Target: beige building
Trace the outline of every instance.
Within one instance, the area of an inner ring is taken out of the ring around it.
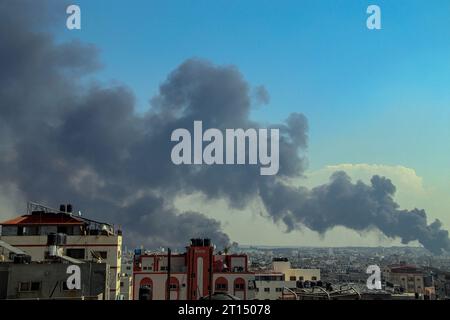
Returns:
[[[274,258],[272,262],[272,269],[263,271],[255,271],[255,299],[261,300],[295,299],[297,290],[298,290],[297,282],[313,281],[311,282],[320,281],[320,269],[306,269],[292,268],[290,261],[286,258]]]
[[[109,281],[110,299],[116,300],[120,292],[122,235],[120,230],[115,230],[112,225],[95,221],[73,214],[71,205],[61,205],[60,210],[58,210],[35,204],[28,204],[28,214],[0,223],[1,228],[0,239],[31,256],[32,261],[36,262],[49,260],[48,234],[66,234],[66,242],[62,247],[63,255],[80,260],[108,263],[110,270],[110,277]],[[11,256],[7,249],[0,247],[0,258],[6,261],[11,261]]]
[[[272,263],[272,271],[283,273],[285,277],[285,281],[320,281],[320,269],[308,269],[292,268],[289,260],[285,258],[275,258]]]
[[[423,272],[419,269],[413,266],[405,265],[391,265],[393,266],[386,267],[383,271],[383,275],[386,281],[392,284],[399,286],[403,289],[405,293],[413,293],[424,294],[424,279]]]
[[[276,300],[283,299],[285,294],[292,291],[296,290],[296,281],[285,281],[285,277],[283,273],[279,272],[269,271],[260,271],[255,273],[255,299],[260,300]]]
[[[122,272],[120,282],[120,299],[123,300],[132,300],[133,298],[133,260],[128,260],[126,256],[122,255],[122,259],[121,272]]]

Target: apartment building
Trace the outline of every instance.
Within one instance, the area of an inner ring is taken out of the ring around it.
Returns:
[[[403,292],[407,293],[411,293],[424,294],[424,275],[422,271],[416,267],[409,265],[401,264],[399,265],[392,265],[384,268],[383,273],[384,278],[386,282],[400,287]]]
[[[80,289],[74,289],[68,288],[66,282],[69,276],[67,269],[72,265],[68,263],[54,262],[43,263],[31,262],[15,263],[7,262],[0,262],[0,300],[5,299],[31,299],[50,300],[54,299],[59,300],[63,299],[67,300],[110,300],[109,275],[110,270],[108,265],[104,263],[85,262],[77,265],[80,269]]]
[[[303,283],[320,281],[320,269],[300,269],[292,268],[290,261],[286,258],[274,258],[272,261],[272,270],[255,271],[255,298],[262,300],[293,299],[299,287],[303,285]]]
[[[12,246],[21,250],[31,257],[32,262],[45,262],[51,260],[48,243],[48,235],[53,234],[65,234],[66,241],[62,247],[62,254],[71,258],[87,261],[95,261],[109,264],[109,281],[110,299],[117,299],[120,292],[121,262],[122,232],[115,229],[112,224],[91,220],[74,213],[72,205],[61,205],[59,210],[33,203],[28,203],[27,214],[0,223],[1,229],[0,240]],[[11,253],[6,247],[0,247],[0,261],[11,261]]]
[[[274,258],[272,262],[272,271],[283,273],[286,281],[317,281],[321,280],[320,277],[320,269],[311,269],[291,268],[291,262],[286,258]]]

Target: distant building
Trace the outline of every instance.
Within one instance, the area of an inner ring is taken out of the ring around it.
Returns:
[[[391,284],[399,286],[401,291],[405,293],[411,293],[424,294],[424,276],[423,271],[416,267],[404,264],[400,264],[398,265],[393,265],[386,267],[383,271],[383,275],[387,284]]]
[[[129,260],[126,258],[122,257],[122,261],[121,270],[122,272],[120,280],[120,299],[125,300],[132,300],[133,298],[133,259]]]
[[[216,293],[230,294],[241,299],[254,299],[254,273],[247,271],[247,255],[229,254],[214,254],[214,249],[209,239],[192,239],[185,253],[175,254],[164,253],[142,254],[138,251],[135,256],[133,278],[133,299],[148,300],[197,300],[203,297]]]
[[[104,263],[97,263],[89,262],[77,265],[80,267],[81,283],[80,289],[69,289],[66,282],[70,274],[67,273],[67,268],[71,265],[68,263],[12,263],[2,262],[0,265],[0,299],[96,299],[109,299],[109,266]]]
[[[62,255],[85,261],[99,261],[107,263],[111,270],[109,283],[111,299],[117,299],[120,289],[122,233],[109,224],[88,219],[74,213],[71,205],[61,205],[59,210],[36,204],[29,203],[27,214],[0,223],[1,229],[0,240],[22,250],[31,256],[32,261],[43,262],[51,260],[49,256],[49,248],[47,243],[49,234],[65,234],[67,241],[62,247]],[[11,255],[7,249],[0,247],[0,260],[11,261]]]
[[[259,271],[255,272],[255,299],[262,300],[277,300],[283,298],[283,292],[287,284],[285,280],[285,276],[283,273],[271,271]],[[293,284],[295,288],[295,280]]]
[[[283,273],[286,281],[317,281],[321,280],[320,277],[320,269],[305,269],[291,268],[291,262],[286,258],[274,258],[272,263],[272,267],[273,271]]]
[[[312,283],[315,284],[320,282],[320,269],[302,269],[292,268],[290,261],[286,258],[272,258],[272,270],[255,271],[255,298],[261,300],[296,299],[296,292],[305,285],[308,286]]]

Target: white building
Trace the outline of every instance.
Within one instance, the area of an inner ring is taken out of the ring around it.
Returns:
[[[290,261],[286,258],[274,258],[272,263],[272,267],[273,271],[284,273],[286,281],[320,281],[320,269],[310,269],[292,268]]]
[[[262,300],[274,300],[283,299],[287,295],[291,295],[291,290],[295,290],[296,285],[295,281],[285,281],[285,277],[283,273],[280,272],[270,271],[255,272],[255,299]]]
[[[115,230],[112,225],[95,221],[73,214],[71,205],[61,205],[59,210],[35,204],[29,204],[27,214],[0,223],[1,228],[0,239],[5,242],[23,251],[31,257],[32,261],[49,261],[48,235],[58,233],[66,235],[66,242],[62,247],[63,255],[80,260],[91,261],[100,261],[108,264],[110,269],[109,276],[110,299],[117,299],[120,291],[122,234],[120,230]],[[0,247],[0,260],[11,261],[8,250]]]
[[[285,258],[274,258],[272,264],[272,270],[260,271],[255,272],[255,298],[261,300],[293,299],[295,299],[295,293],[298,287],[297,282],[316,281],[320,281],[320,269],[301,269],[291,268],[290,262]]]

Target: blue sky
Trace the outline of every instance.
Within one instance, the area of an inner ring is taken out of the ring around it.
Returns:
[[[82,12],[82,31],[68,31],[61,27],[60,40],[75,38],[93,43],[99,48],[104,68],[95,76],[105,82],[118,81],[127,85],[135,92],[139,109],[144,111],[148,106],[148,99],[156,93],[159,85],[171,70],[190,57],[205,58],[217,64],[232,64],[237,66],[251,85],[265,85],[271,97],[270,104],[254,110],[254,118],[264,121],[282,121],[290,112],[303,112],[308,118],[311,129],[308,154],[310,169],[316,170],[330,164],[357,163],[400,165],[413,168],[427,183],[448,188],[450,179],[450,0],[398,0],[394,1],[314,0],[309,1],[221,0],[160,1],[148,0],[115,1],[111,0],[80,0],[72,2],[80,5]],[[371,31],[366,28],[366,9],[369,4],[380,5],[382,15],[382,30]]]
[[[82,9],[82,31],[62,31],[62,38],[77,38],[97,44],[105,68],[96,76],[105,81],[117,80],[130,86],[136,94],[139,107],[145,109],[151,96],[156,93],[158,86],[172,69],[188,57],[202,57],[219,64],[232,64],[237,66],[252,85],[264,84],[271,94],[271,104],[255,110],[255,119],[281,121],[293,110],[307,114],[311,126],[309,156],[311,169],[331,163],[352,162],[367,162],[408,165],[426,174],[442,178],[442,172],[449,178],[450,151],[449,147],[450,89],[450,2],[445,0],[423,1],[340,1],[336,0],[308,1],[201,1],[155,1],[141,0],[123,1],[76,1]],[[366,28],[366,9],[369,4],[379,4],[382,14],[382,30],[372,32]]]

